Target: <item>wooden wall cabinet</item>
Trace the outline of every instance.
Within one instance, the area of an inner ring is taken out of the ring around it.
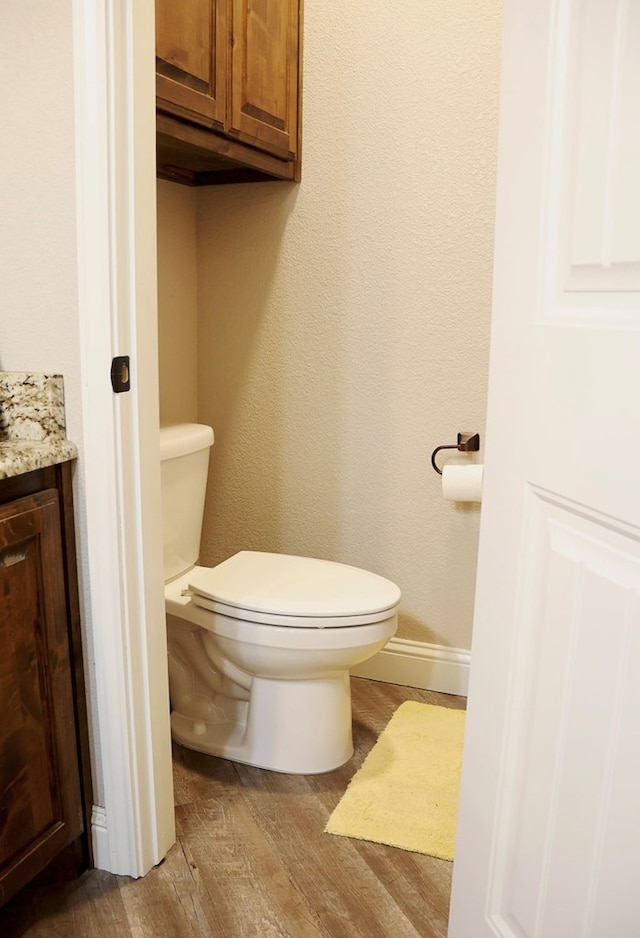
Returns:
[[[226,105],[225,79],[227,64],[227,19],[226,0],[183,0],[179,3],[169,0],[156,0],[156,96],[158,109],[209,128],[224,130]]]
[[[158,176],[192,184],[207,184],[265,178],[299,179],[300,39],[300,0],[167,0],[156,0],[156,72]]]
[[[90,864],[87,817],[91,799],[86,760],[88,746],[82,670],[69,463],[0,481],[0,714],[0,906],[57,858],[73,856],[74,876]],[[85,775],[81,770],[84,752]]]

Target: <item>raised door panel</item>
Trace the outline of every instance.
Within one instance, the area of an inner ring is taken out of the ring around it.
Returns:
[[[225,83],[227,56],[227,27],[226,4],[220,0],[181,0],[180,4],[168,0],[156,0],[156,85],[157,105],[159,109],[209,127],[224,127],[226,100]]]
[[[82,832],[83,826],[70,667],[67,614],[57,492],[50,490],[0,506],[0,744],[0,904],[36,875],[49,861]]]
[[[560,938],[640,935],[640,798],[640,737],[636,719],[640,708],[640,441],[637,434],[640,361],[640,197],[637,168],[640,156],[640,4],[626,0],[510,0],[505,7],[489,409],[470,690],[450,920],[450,938]]]
[[[298,114],[299,0],[233,0],[233,22],[231,100],[229,133],[249,144],[273,153],[283,159],[292,160],[296,158],[297,146]]]

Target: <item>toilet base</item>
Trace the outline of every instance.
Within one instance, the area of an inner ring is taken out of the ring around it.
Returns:
[[[175,711],[171,715],[172,737],[179,743],[188,748],[257,767],[289,774],[317,774],[330,771],[344,764],[353,754],[350,683],[349,672],[339,672],[332,676],[311,680],[277,680],[253,677],[245,723],[237,721],[215,722],[197,720]]]

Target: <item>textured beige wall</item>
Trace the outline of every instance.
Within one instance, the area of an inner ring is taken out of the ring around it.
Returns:
[[[491,281],[500,40],[499,0],[414,0],[402,5],[310,0],[305,6],[304,151],[302,185],[275,184],[212,188],[198,192],[199,418],[216,428],[202,561],[215,564],[241,547],[303,553],[361,565],[394,579],[403,591],[400,636],[469,648],[480,510],[445,502],[428,460],[435,445],[454,441],[457,430],[484,430]]]
[[[196,190],[159,180],[157,189],[158,233],[158,315],[160,418],[162,423],[191,422],[197,420],[197,363],[196,246]]]
[[[6,371],[36,371],[64,374],[68,433],[80,445],[82,433],[76,247],[73,66],[71,0],[56,0],[45,5],[37,0],[11,0],[0,4],[0,33],[5,39],[0,60],[0,124],[2,131],[0,198],[1,239],[0,254],[0,369]]]
[[[203,189],[197,192],[198,418],[216,430],[201,559],[212,565],[242,547],[295,552],[358,564],[395,579],[403,591],[400,636],[459,647],[470,645],[479,509],[445,502],[428,460],[436,444],[454,441],[457,430],[484,430],[491,280],[500,36],[499,0],[412,0],[402,8],[329,1],[305,3],[304,178],[299,186],[276,183]],[[179,186],[160,186],[161,272],[169,235],[182,256],[173,289],[186,297],[194,287],[186,250],[193,193]],[[190,305],[160,297],[167,316],[160,337],[181,321],[193,335]],[[176,400],[193,401],[185,373]],[[166,363],[162,369],[164,411],[169,407]],[[190,419],[191,406],[182,406],[175,419]]]

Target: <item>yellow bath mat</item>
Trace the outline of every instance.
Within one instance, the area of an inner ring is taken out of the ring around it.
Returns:
[[[452,861],[454,850],[465,712],[409,701],[398,708],[361,767],[351,781],[344,795],[332,814],[325,829],[328,833],[386,844]]]

